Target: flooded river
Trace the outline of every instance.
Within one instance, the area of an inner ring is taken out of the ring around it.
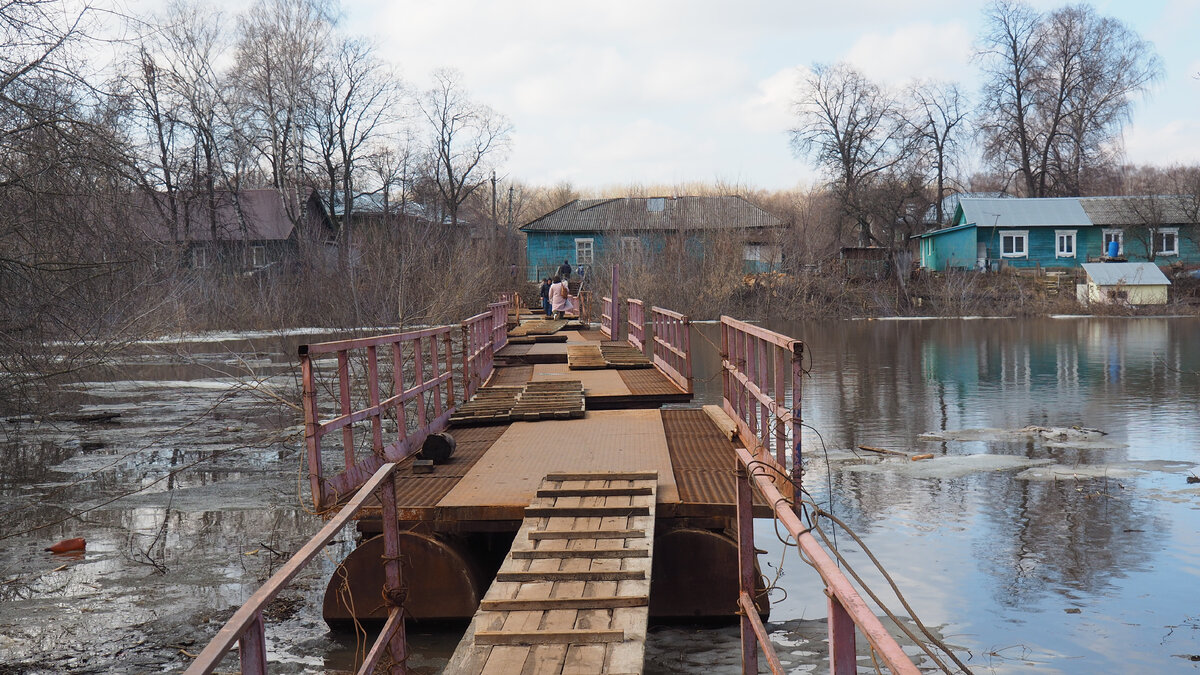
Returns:
[[[915,612],[978,673],[1098,673],[1187,672],[1200,669],[1200,484],[1189,484],[1200,450],[1200,320],[1060,318],[782,323],[767,327],[805,340],[807,376],[803,390],[805,488],[855,531],[884,563]],[[69,416],[8,419],[0,483],[0,672],[143,672],[181,669],[243,600],[321,525],[308,510],[296,390],[296,346],[324,335],[215,335],[142,345],[70,390]],[[320,598],[335,563],[353,547],[349,531],[269,610],[268,639],[274,672],[350,671],[361,642],[355,635],[331,635],[320,618]],[[820,672],[825,600],[809,570],[763,520],[756,527],[764,574],[775,579],[771,630],[790,672]],[[736,630],[669,627],[651,630],[647,647],[647,672],[739,673]],[[715,325],[695,326],[697,403],[720,402]],[[416,627],[411,643],[418,672],[437,672],[459,637]],[[86,537],[87,551],[72,557],[41,550],[66,537]],[[851,537],[839,532],[838,545],[859,570],[868,565]],[[923,462],[855,450],[861,445],[935,456]],[[887,589],[879,574],[865,575],[874,589]]]

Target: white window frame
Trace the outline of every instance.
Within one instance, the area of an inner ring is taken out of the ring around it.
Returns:
[[[1175,256],[1179,255],[1179,228],[1160,228],[1155,230],[1152,237],[1156,256]],[[1159,250],[1158,240],[1160,236],[1167,236],[1171,236],[1172,244],[1172,249],[1167,249]]]
[[[192,266],[195,269],[205,269],[209,266],[208,257],[208,248],[201,246],[197,246],[192,248],[191,252]]]
[[[779,246],[773,244],[763,243],[745,243],[743,250],[743,261],[750,262],[765,263],[769,265],[779,265],[782,261],[782,253]]]
[[[999,233],[999,244],[1000,256],[1003,258],[1028,258],[1029,250],[1029,230],[1001,230]],[[1004,241],[1005,237],[1014,237],[1014,244],[1017,238],[1021,239],[1022,244],[1021,251],[1004,253]]]
[[[1103,230],[1102,239],[1102,245],[1101,256],[1108,256],[1108,245],[1111,240],[1115,239],[1118,244],[1118,256],[1124,255],[1125,249],[1123,239],[1123,229],[1109,228]]]
[[[1055,230],[1055,244],[1056,258],[1075,258],[1077,249],[1077,230]],[[1065,251],[1063,245],[1064,241],[1069,241],[1069,251]]]
[[[595,250],[593,238],[575,238],[576,265],[587,265],[594,264],[594,258]]]
[[[251,266],[254,268],[266,267],[267,263],[266,247],[263,245],[253,245],[251,248]]]
[[[620,240],[620,247],[622,258],[634,259],[641,256],[643,251],[641,238],[634,236],[622,236]]]

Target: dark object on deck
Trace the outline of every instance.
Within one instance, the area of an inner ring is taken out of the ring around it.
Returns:
[[[435,463],[444,463],[453,453],[456,446],[456,440],[448,433],[442,433],[434,433],[427,436],[422,446],[421,453],[421,457],[427,460],[431,460]]]

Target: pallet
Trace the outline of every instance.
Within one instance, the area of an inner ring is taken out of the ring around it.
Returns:
[[[547,474],[528,510],[511,549],[444,672],[459,675],[480,675],[484,673],[642,673],[643,667],[653,549],[657,479],[656,472],[628,474]],[[636,509],[638,515],[573,516],[585,509]]]
[[[604,369],[608,367],[599,347],[595,345],[567,345],[567,361],[569,370],[593,370]]]
[[[531,382],[522,386],[507,386],[485,387],[478,390],[471,400],[461,405],[450,417],[449,423],[452,427],[506,424],[515,421],[536,421],[546,419],[567,419],[583,417],[585,413],[585,399],[581,381],[548,381],[544,382]]]
[[[618,369],[627,369],[650,368],[652,364],[643,353],[627,343],[617,342],[601,342],[599,349],[608,367]]]
[[[557,332],[567,326],[568,322],[564,320],[534,320],[525,322],[517,326],[508,332],[509,337],[522,337],[530,335],[550,335]]]

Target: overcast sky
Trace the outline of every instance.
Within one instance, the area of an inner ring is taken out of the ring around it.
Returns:
[[[474,97],[508,116],[515,131],[506,169],[513,178],[543,185],[565,180],[584,188],[628,185],[723,181],[753,188],[786,188],[818,179],[809,160],[792,156],[788,140],[799,70],[815,62],[848,61],[874,80],[897,87],[916,77],[958,81],[977,97],[979,72],[971,61],[985,3],[977,0],[814,0],[717,2],[709,0],[576,2],[568,0],[445,1],[344,0],[346,30],[375,38],[383,54],[416,89],[427,88],[434,68],[457,67]],[[1200,163],[1200,69],[1200,3],[1195,0],[1118,0],[1093,3],[1100,14],[1114,16],[1152,42],[1163,60],[1165,77],[1137,107],[1124,137],[1128,159],[1134,163]],[[1031,5],[1046,10],[1065,3],[1034,0]]]

